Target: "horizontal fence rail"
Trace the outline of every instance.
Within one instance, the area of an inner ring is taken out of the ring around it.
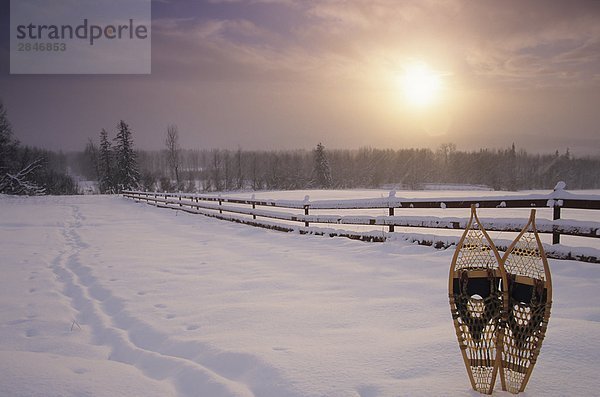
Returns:
[[[309,229],[313,224],[332,225],[348,225],[385,226],[389,232],[395,232],[395,227],[418,228],[451,229],[461,230],[465,228],[468,218],[423,216],[401,216],[402,209],[413,208],[429,209],[440,208],[470,208],[472,204],[482,208],[552,208],[553,220],[539,219],[536,223],[539,233],[552,233],[552,244],[559,244],[561,235],[595,238],[600,238],[600,222],[567,220],[560,219],[562,209],[600,210],[600,195],[574,194],[561,189],[545,194],[513,195],[499,196],[428,198],[404,198],[395,196],[395,192],[390,192],[389,197],[369,199],[335,200],[320,200],[310,201],[307,195],[304,200],[279,200],[249,199],[200,194],[129,191],[122,192],[124,197],[161,207],[177,209],[231,221],[285,231],[297,230],[304,233],[337,235],[369,241],[382,241],[387,238],[381,234],[375,235],[366,233],[343,231],[322,231]],[[524,218],[511,219],[505,218],[480,219],[488,231],[509,232],[519,232],[528,220]],[[311,214],[311,210],[373,210],[387,208],[387,215],[375,216],[365,215]],[[600,263],[600,258],[580,254],[577,259]],[[290,224],[273,223],[269,220],[285,221]],[[294,214],[289,210],[302,210]],[[563,257],[566,255],[557,254],[553,257]],[[293,227],[293,223],[304,227]]]

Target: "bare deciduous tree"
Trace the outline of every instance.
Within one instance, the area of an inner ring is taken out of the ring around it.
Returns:
[[[43,168],[44,159],[39,158],[32,160],[26,158],[29,156],[23,156],[20,162],[18,154],[30,150],[26,148],[22,150],[19,146],[19,142],[13,138],[12,128],[7,116],[7,112],[2,102],[0,100],[0,193],[23,195],[40,195],[45,194],[45,188],[40,184],[34,181],[35,172]]]
[[[179,169],[180,169],[180,149],[178,140],[179,140],[178,130],[177,126],[173,124],[168,126],[167,130],[167,134],[165,139],[167,162],[175,178],[176,182],[177,189],[179,189],[180,183]]]

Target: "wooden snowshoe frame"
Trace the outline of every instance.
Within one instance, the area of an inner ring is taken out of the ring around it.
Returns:
[[[529,221],[506,251],[502,258],[502,265],[507,274],[507,282],[502,284],[503,289],[507,296],[507,310],[504,320],[504,331],[500,342],[503,347],[501,351],[502,360],[501,377],[502,389],[514,394],[524,391],[529,380],[541,348],[542,342],[545,336],[550,315],[552,300],[552,285],[550,271],[545,253],[535,225],[535,209],[531,210]]]
[[[481,224],[476,213],[476,208],[473,204],[469,221],[461,238],[458,243],[452,260],[449,277],[449,299],[453,321],[459,345],[469,378],[473,389],[486,394],[492,393],[501,361],[503,323],[502,319],[506,310],[506,291],[500,290],[500,285],[507,285],[507,279],[500,256],[493,242]]]

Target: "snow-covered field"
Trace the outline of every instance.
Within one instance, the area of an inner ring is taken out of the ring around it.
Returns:
[[[451,321],[447,295],[447,276],[453,250],[437,250],[396,240],[383,243],[365,243],[344,239],[280,233],[136,203],[119,197],[91,196],[18,198],[3,196],[0,201],[0,396],[333,396],[476,396],[469,385]],[[542,353],[524,396],[597,395],[600,366],[600,264],[550,260],[554,285],[554,307]],[[499,383],[495,395],[510,395],[500,391]]]

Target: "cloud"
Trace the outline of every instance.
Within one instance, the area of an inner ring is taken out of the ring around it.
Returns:
[[[250,21],[241,19],[221,20],[217,19],[203,20],[175,19],[159,20],[153,33],[154,70],[161,75],[205,81],[241,81],[269,79],[278,80],[284,75],[300,71],[312,63],[310,54],[302,54],[300,50],[289,45],[276,33],[263,28]]]
[[[489,2],[472,2],[473,7],[466,8],[464,22],[471,34],[471,39],[466,39],[465,59],[473,75],[485,79],[491,84],[510,84],[524,88],[560,86],[570,85],[577,86],[588,82],[592,71],[600,68],[597,44],[600,40],[600,3],[586,2],[571,3],[547,1],[505,2],[501,8]]]
[[[448,138],[460,145],[501,145],[514,141],[521,145],[520,133],[531,133],[530,149],[574,142],[577,136],[588,138],[597,145],[581,144],[588,148],[597,148],[598,102],[600,82],[599,40],[600,35],[599,2],[534,1],[384,0],[255,1],[221,0],[206,2],[191,0],[153,2],[152,76],[85,76],[13,77],[6,71],[2,82],[10,109],[16,126],[31,126],[32,135],[49,124],[55,131],[70,131],[72,143],[84,131],[112,124],[116,114],[132,122],[147,147],[161,147],[165,122],[177,122],[195,146],[297,147],[324,137],[346,148],[364,145],[395,147],[419,144],[439,145],[439,138],[428,141],[416,129],[419,119],[404,108],[393,79],[410,60],[422,60],[444,75],[448,88],[444,109],[449,126]],[[439,111],[434,109],[426,118],[440,119]],[[58,134],[45,134],[50,145]],[[81,114],[76,122],[64,115]],[[32,121],[31,113],[42,115]]]
[[[225,18],[167,18],[155,20],[153,38],[156,70],[168,72],[171,68],[192,78],[207,80],[257,79],[367,82],[379,73],[401,69],[407,60],[422,58],[434,64],[434,68],[450,72],[466,84],[495,86],[504,85],[524,88],[573,85],[592,80],[593,71],[599,70],[600,7],[549,1],[472,2],[427,0],[398,2],[392,0],[354,1],[326,0],[312,3],[287,0],[245,3],[247,7],[259,7],[264,12]],[[293,22],[287,30],[274,28],[272,21],[280,9],[269,3],[286,4],[293,12]],[[237,0],[218,0],[230,3]]]
[[[600,38],[595,38],[586,42],[575,48],[566,51],[559,54],[555,57],[555,62],[564,62],[584,64],[586,63],[597,62],[600,58]]]
[[[217,4],[222,4],[243,3],[241,2],[252,4],[277,4],[292,5],[296,2],[293,0],[208,0],[208,3]]]

